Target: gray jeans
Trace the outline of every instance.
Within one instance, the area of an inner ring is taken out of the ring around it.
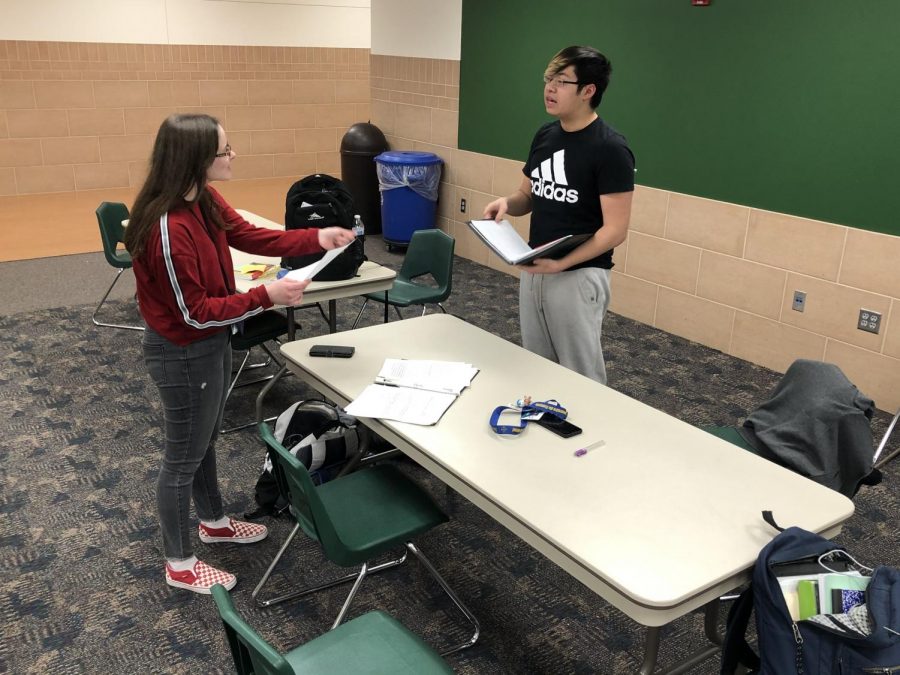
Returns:
[[[190,503],[193,498],[197,516],[203,520],[215,520],[225,515],[217,481],[215,445],[222,418],[225,397],[231,373],[231,349],[227,330],[183,347],[174,344],[147,327],[143,339],[144,360],[151,377],[158,388],[163,407],[165,440],[163,457],[157,485],[157,502],[166,559],[185,559],[193,554],[190,538]]]
[[[610,270],[598,268],[582,268],[555,274],[542,275],[522,272],[520,277],[519,310],[523,347],[603,384],[608,383],[601,343],[602,323],[609,305],[610,293]]]

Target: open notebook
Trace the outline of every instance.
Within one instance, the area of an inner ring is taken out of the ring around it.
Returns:
[[[558,258],[590,238],[592,234],[567,235],[533,249],[526,243],[507,220],[496,221],[492,220],[472,220],[467,223],[480,239],[500,257],[510,265],[525,265],[538,258]]]

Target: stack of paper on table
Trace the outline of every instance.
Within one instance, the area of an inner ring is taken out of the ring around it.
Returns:
[[[345,410],[353,416],[386,419],[422,425],[436,424],[465,387],[469,386],[478,369],[467,363],[421,360],[386,359],[373,385],[369,385]]]

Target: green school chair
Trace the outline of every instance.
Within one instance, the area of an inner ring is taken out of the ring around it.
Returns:
[[[127,251],[118,249],[118,244],[122,242],[124,234],[124,227],[121,222],[129,218],[129,213],[125,204],[116,202],[102,202],[95,212],[98,221],[105,258],[110,265],[118,270],[111,284],[92,314],[92,321],[95,326],[134,330],[144,330],[144,326],[108,323],[100,321],[97,317],[98,313],[123,272],[132,267],[132,257]]]
[[[415,556],[474,628],[471,638],[442,652],[446,655],[474,645],[480,633],[480,624],[411,539],[447,521],[447,517],[437,506],[426,492],[392,465],[383,464],[338,477],[321,485],[314,485],[304,465],[278,442],[267,424],[262,421],[258,426],[261,437],[268,446],[276,477],[283,494],[289,494],[290,510],[296,524],[252,593],[260,606],[266,607],[352,581],[353,585],[331,629],[338,628],[366,576],[402,564],[410,552]],[[262,600],[257,597],[294,537],[301,528],[311,538],[319,542],[326,559],[342,567],[360,567],[359,571],[308,589],[293,591],[278,597]],[[406,548],[401,558],[370,566],[370,561],[402,545]]]
[[[399,318],[403,318],[399,308],[422,304],[422,316],[426,313],[426,304],[437,304],[441,311],[445,312],[441,303],[450,296],[452,289],[452,272],[455,241],[451,236],[438,229],[416,230],[412,235],[404,261],[391,289],[387,293],[387,304],[393,306]],[[356,328],[362,314],[370,300],[385,303],[385,293],[365,293],[363,303],[353,324],[351,329]],[[415,280],[430,275],[437,285],[433,286]]]
[[[880,469],[900,450],[881,457],[900,415],[899,409],[877,447],[871,437],[869,418],[872,411],[864,411],[848,400],[849,392],[859,392],[835,364],[799,359],[792,363],[774,392],[772,399],[756,411],[766,410],[765,420],[771,420],[773,407],[777,411],[774,426],[761,429],[770,441],[774,438],[778,445],[772,450],[760,439],[758,449],[753,442],[755,435],[750,429],[742,433],[738,427],[707,426],[702,429],[746,451],[762,456],[834,489],[852,498],[862,485],[875,485],[883,478]],[[833,458],[821,455],[821,439],[829,436],[841,440],[839,453],[845,453],[840,462]],[[818,425],[814,432],[810,426],[787,426],[785,420],[814,419]],[[870,461],[864,451],[870,441],[873,446],[873,455]],[[836,475],[825,470],[822,466],[839,468],[840,472]]]
[[[443,675],[453,672],[442,659],[419,638],[390,616],[380,611],[370,612],[282,655],[255,632],[251,626],[236,612],[230,594],[219,584],[212,587],[212,594],[222,621],[238,675],[334,675],[344,673],[359,675]]]

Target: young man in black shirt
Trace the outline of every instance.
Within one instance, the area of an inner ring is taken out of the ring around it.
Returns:
[[[518,216],[531,213],[529,244],[533,248],[568,234],[590,233],[593,237],[558,259],[542,258],[520,268],[520,319],[523,347],[604,384],[607,378],[600,340],[602,324],[609,302],[613,248],[626,239],[634,187],[634,158],[623,136],[604,123],[595,112],[608,83],[612,67],[606,57],[591,47],[574,46],[561,50],[550,62],[544,74],[544,107],[556,120],[541,127],[535,135],[524,170],[524,179],[516,192],[487,204],[483,217],[499,220],[507,215]]]

